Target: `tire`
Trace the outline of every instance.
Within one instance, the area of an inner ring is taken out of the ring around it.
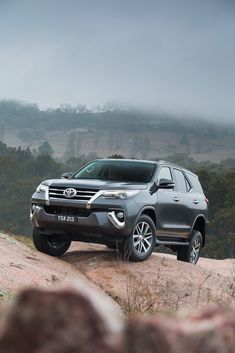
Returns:
[[[156,244],[156,230],[155,225],[151,218],[147,215],[143,215],[138,218],[132,233],[127,239],[120,243],[118,243],[118,247],[119,251],[124,259],[128,259],[128,260],[137,262],[138,261],[144,261],[150,256],[153,251]]]
[[[64,254],[68,249],[71,243],[70,237],[65,234],[64,235],[52,234],[42,234],[37,228],[33,228],[33,242],[37,250],[46,254],[53,256],[60,256]]]
[[[202,248],[203,238],[202,240],[202,235],[199,231],[195,230],[194,230],[192,234],[192,236],[190,242],[188,246],[180,246],[182,247],[178,248],[177,255],[177,260],[191,263],[192,264],[196,265],[200,256],[200,253]]]

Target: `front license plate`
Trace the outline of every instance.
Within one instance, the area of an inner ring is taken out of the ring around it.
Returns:
[[[57,215],[56,217],[57,221],[59,221],[69,223],[75,223],[77,221],[77,217],[73,216],[69,216]]]

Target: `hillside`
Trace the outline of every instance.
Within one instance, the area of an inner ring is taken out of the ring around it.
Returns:
[[[101,245],[74,243],[66,255],[59,259],[50,257],[36,251],[32,246],[26,245],[9,235],[1,234],[0,239],[1,252],[0,267],[1,297],[6,300],[13,297],[21,289],[26,286],[41,287],[53,287],[67,280],[74,280],[79,279],[103,291],[120,305],[124,314],[152,312],[162,310],[175,310],[179,308],[190,309],[205,307],[209,304],[235,302],[235,260],[221,260],[201,259],[197,266],[179,262],[172,256],[163,254],[153,254],[150,259],[142,263],[132,263],[120,261],[115,251],[112,251]]]
[[[0,104],[0,140],[9,145],[15,147],[29,148],[36,153],[44,141],[48,141],[56,158],[62,158],[66,159],[92,153],[102,157],[117,153],[132,158],[143,158],[153,159],[164,158],[174,153],[189,155],[197,161],[204,161],[208,160],[215,162],[234,157],[235,153],[235,125],[223,124],[223,117],[220,124],[209,122],[198,117],[176,117],[161,113],[154,113],[150,114],[135,110],[112,107],[92,111],[83,106],[72,107],[68,105],[53,109],[41,110],[35,105],[3,100]]]
[[[79,282],[90,288],[94,288],[99,291],[104,292],[89,280],[78,270],[75,267],[63,262],[59,259],[50,257],[35,250],[30,240],[21,236],[17,237],[1,233],[0,234],[0,246],[1,250],[0,263],[0,301],[7,301],[15,298],[15,297],[22,289],[31,287],[36,288],[50,288],[57,287],[63,283],[70,281],[70,282],[79,280]]]

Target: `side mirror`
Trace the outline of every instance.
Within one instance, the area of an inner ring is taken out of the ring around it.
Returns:
[[[67,179],[71,178],[71,176],[75,173],[71,172],[66,172],[68,173],[63,173],[61,176],[62,179]]]
[[[158,189],[173,189],[175,187],[175,183],[171,180],[167,179],[160,179],[160,181],[158,185],[155,181],[153,184],[152,184],[149,191],[152,196]]]
[[[171,180],[167,179],[160,179],[158,186],[159,189],[173,189],[175,187],[175,183]]]
[[[150,194],[152,195],[158,190],[158,186],[156,182],[154,182],[151,186],[149,190]]]

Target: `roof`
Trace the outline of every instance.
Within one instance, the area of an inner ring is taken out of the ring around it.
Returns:
[[[189,173],[195,175],[195,174],[186,168],[183,167],[172,162],[163,160],[159,160],[155,161],[151,160],[131,159],[121,158],[120,159],[116,158],[102,158],[97,160],[117,161],[123,161],[136,162],[149,163],[153,163],[159,165],[165,165],[165,164],[170,166],[178,168],[184,170],[184,171]]]

